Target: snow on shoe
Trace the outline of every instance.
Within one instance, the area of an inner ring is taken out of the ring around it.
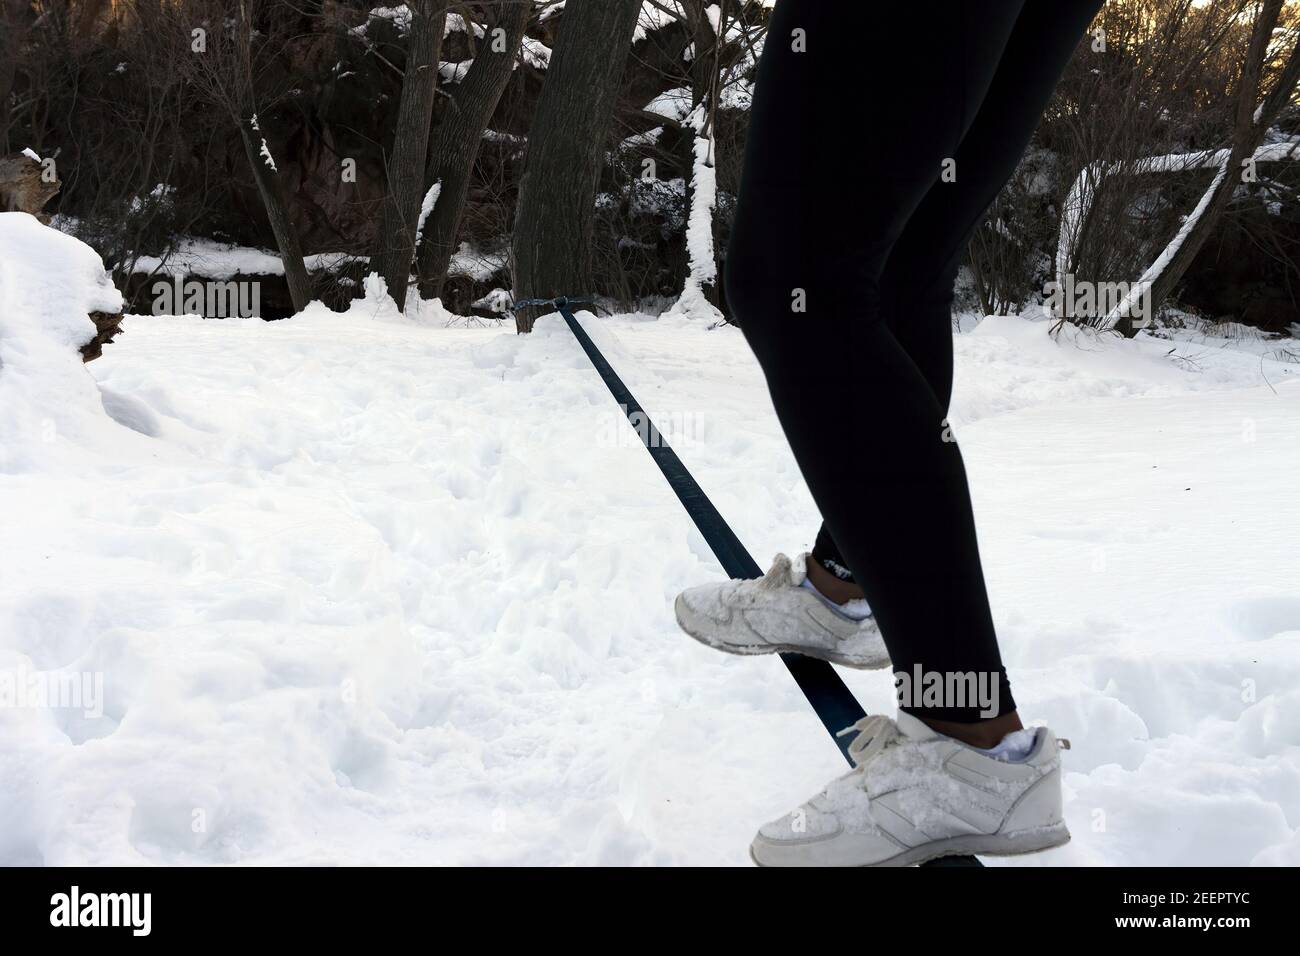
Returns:
[[[746,655],[793,652],[856,668],[884,668],[890,661],[873,617],[857,620],[844,614],[813,590],[803,586],[806,555],[794,560],[780,553],[765,576],[756,580],[735,580],[687,589],[675,601],[676,619],[685,632],[700,642],[724,652]]]
[[[943,856],[960,854],[1013,855],[1039,851],[1064,844],[1071,838],[1063,820],[1059,753],[1056,738],[1045,728],[1036,728],[1033,746],[1025,759],[1010,763],[937,733],[908,713],[900,713],[896,722],[884,716],[868,716],[847,729],[858,733],[849,749],[857,768],[832,782],[824,791],[796,810],[761,827],[751,846],[751,857],[762,866],[907,866]]]

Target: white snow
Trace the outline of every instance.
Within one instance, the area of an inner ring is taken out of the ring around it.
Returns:
[[[366,22],[350,30],[351,34],[364,37],[367,33],[368,26],[371,19],[381,19],[390,21],[401,36],[409,33],[412,23],[413,15],[407,3],[393,6],[381,6],[373,8],[369,11]]]
[[[671,316],[682,315],[713,323],[724,319],[721,313],[706,297],[705,288],[716,283],[717,275],[713,236],[713,212],[717,202],[716,173],[713,154],[714,142],[711,133],[704,133],[707,117],[703,103],[691,112],[687,124],[697,132],[693,140],[692,186],[685,239],[688,256],[688,272],[682,293],[670,312]]]
[[[413,247],[418,248],[428,218],[432,213],[440,196],[442,185],[441,180],[437,180],[428,189],[422,201]]]
[[[513,303],[513,298],[507,290],[497,288],[492,290],[486,295],[473,302],[471,307],[488,310],[506,318]]]
[[[544,317],[531,337],[496,328],[446,328],[422,302],[404,319],[374,281],[347,316],[315,306],[285,322],[128,316],[125,335],[90,366],[53,361],[47,390],[23,399],[36,351],[73,336],[85,298],[45,299],[6,280],[0,300],[0,421],[8,455],[0,473],[0,672],[11,682],[100,677],[101,707],[0,706],[0,863],[317,863],[748,864],[747,845],[758,825],[793,808],[845,769],[840,756],[778,661],[720,656],[677,633],[670,605],[679,589],[717,577],[719,568],[640,446],[615,439],[628,425],[557,316]],[[1074,742],[1065,759],[1070,846],[1012,864],[1300,864],[1300,580],[1295,573],[1300,367],[1265,357],[1266,345],[1193,336],[1049,340],[1045,323],[1001,317],[957,336],[956,423],[970,472],[996,618],[1022,713]],[[758,560],[810,544],[818,519],[769,404],[760,374],[737,329],[635,315],[600,321],[582,315],[593,337],[656,419],[692,421],[676,448]],[[892,694],[885,674],[844,673],[868,710],[888,713]],[[61,423],[51,436],[13,422],[44,412]]]
[[[508,265],[509,257],[509,250],[504,248],[496,251],[485,251],[476,249],[467,242],[462,242],[452,257],[448,269],[448,275],[467,276],[479,282],[485,282]]]
[[[132,214],[138,214],[144,211],[152,205],[166,208],[170,208],[174,203],[176,187],[163,183],[157,183],[145,199],[138,195],[133,196],[129,205],[129,209]]]
[[[259,155],[261,156],[263,162],[274,172],[279,172],[275,163],[266,140],[264,137],[260,137]],[[252,130],[260,134],[261,132],[258,116],[255,112],[249,119],[249,124]]]
[[[259,153],[264,163],[274,172],[279,172],[275,163],[266,140],[262,137]]]
[[[476,38],[483,38],[486,34],[485,28],[476,22],[468,21],[461,13],[449,12],[445,15],[444,28],[444,37],[448,36],[453,32],[462,32],[469,33]],[[407,13],[409,18],[409,7]]]
[[[668,118],[679,123],[685,122],[692,110],[692,98],[691,91],[684,87],[677,87],[665,91],[657,95],[643,107],[644,111]]]
[[[195,238],[186,238],[178,241],[175,251],[164,257],[140,256],[132,269],[135,274],[158,274],[178,276],[193,276],[226,281],[240,275],[283,275],[283,262],[277,254],[266,250]],[[507,263],[506,251],[479,251],[467,243],[461,243],[449,266],[449,275],[469,275],[480,281],[488,278]],[[342,252],[305,255],[304,260],[309,271],[327,270],[332,271],[356,262],[366,262],[369,258]],[[422,205],[421,226],[425,217],[425,205],[430,213],[437,200],[436,185],[425,196]]]
[[[213,279],[227,280],[239,275],[284,275],[283,263],[278,254],[262,249],[234,245],[204,238],[186,237],[178,240],[174,251],[164,257],[140,256],[135,262],[133,270],[134,274],[151,274],[156,272],[167,275],[194,276]],[[365,259],[341,252],[312,254],[303,258],[309,271],[336,269],[356,259]]]
[[[472,58],[467,60],[454,62],[442,61],[439,65],[439,76],[442,82],[449,84],[462,82],[473,64]]]
[[[522,40],[521,47],[521,55],[524,62],[533,67],[541,70],[548,69],[552,53],[551,48],[532,37],[525,36]]]
[[[112,447],[110,442],[97,442],[103,415],[99,394],[83,368],[79,349],[96,335],[89,313],[93,312],[120,313],[124,301],[111,282],[97,253],[79,240],[44,225],[24,212],[0,212],[0,475],[36,471],[71,454],[73,461],[81,461],[80,454]],[[5,551],[11,541],[4,520],[0,520]],[[69,447],[70,442],[78,445],[75,454]]]
[[[719,4],[710,4],[705,10],[706,16],[712,28],[715,35],[721,34],[721,10]]]
[[[687,22],[687,15],[680,0],[648,0],[642,6],[634,32],[633,39],[634,44],[646,38],[652,33],[678,23]],[[721,12],[718,4],[711,4],[705,10],[705,14],[715,33],[719,31]]]
[[[646,38],[649,34],[685,20],[686,14],[678,0],[661,0],[657,3],[646,1],[642,6],[634,32],[633,39],[634,44]]]

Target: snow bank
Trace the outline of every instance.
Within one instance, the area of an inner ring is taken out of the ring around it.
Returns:
[[[243,275],[284,275],[282,259],[275,253],[256,248],[239,246],[207,239],[187,238],[178,242],[175,250],[166,257],[142,256],[135,261],[134,274],[159,274],[177,276],[192,276],[225,281]],[[449,264],[448,274],[468,276],[481,282],[504,267],[507,262],[506,251],[481,252],[463,241]],[[308,271],[334,271],[352,264],[368,262],[368,258],[340,252],[305,255],[304,261]],[[439,188],[436,184],[424,198],[420,220],[421,226],[436,203]]]
[[[46,226],[25,212],[0,213],[0,473],[26,472],[63,455],[72,443],[106,445],[105,426],[112,425],[105,415],[96,384],[84,366],[78,349],[97,334],[89,312],[117,313],[123,309],[123,298],[113,285],[98,254],[86,244]]]
[[[278,254],[253,247],[245,247],[210,239],[189,237],[181,239],[174,250],[165,258],[154,256],[141,256],[134,262],[133,273],[138,274],[160,273],[164,275],[200,277],[219,280],[228,280],[240,275],[284,275],[283,261]],[[362,258],[339,252],[311,254],[303,258],[308,271],[332,271]]]

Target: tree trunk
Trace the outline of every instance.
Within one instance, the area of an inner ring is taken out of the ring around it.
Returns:
[[[387,166],[387,188],[370,268],[382,277],[399,310],[404,308],[415,249],[415,235],[423,197],[422,186],[448,0],[417,0],[411,4],[412,22],[393,147]]]
[[[705,311],[715,318],[723,318],[718,308],[720,300],[717,278],[719,271],[714,215],[716,203],[716,165],[713,123],[719,90],[721,39],[718,35],[724,14],[719,6],[717,30],[709,15],[710,4],[705,0],[687,0],[679,6],[684,13],[691,35],[693,53],[688,72],[691,86],[692,110],[685,124],[694,134],[689,140],[691,174],[687,177],[688,221],[686,239],[688,258],[688,273],[676,309],[689,316]]]
[[[437,202],[424,227],[418,253],[418,270],[421,293],[426,298],[441,297],[474,167],[484,132],[511,77],[516,57],[531,14],[531,2],[504,2],[496,23],[489,30],[466,76],[458,86],[434,134],[425,179],[426,186],[441,183]]]
[[[709,0],[686,0],[680,5],[690,33],[692,48],[692,56],[688,67],[693,107],[714,98],[717,86],[719,67],[720,39],[709,16],[709,7],[715,5]]]
[[[276,171],[269,163],[269,153],[263,154],[264,138],[251,119],[240,123],[241,136],[248,160],[272,229],[283,264],[287,283],[295,311],[302,311],[312,300],[312,284],[305,265],[298,234],[291,220],[282,186]]]
[[[542,91],[537,103],[518,200],[513,236],[513,284],[516,298],[594,294],[592,286],[591,256],[596,191],[606,149],[606,136],[642,0],[568,0]],[[535,317],[530,310],[517,314],[517,331],[530,332]]]

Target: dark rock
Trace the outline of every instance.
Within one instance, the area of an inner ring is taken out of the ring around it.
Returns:
[[[96,327],[96,335],[79,350],[83,358],[83,362],[87,363],[101,356],[103,346],[113,341],[116,335],[120,333],[123,313],[110,314],[99,312],[92,312],[88,315]]]
[[[56,177],[51,181],[46,181],[42,164],[25,153],[17,153],[0,158],[0,210],[8,212],[26,212],[48,226],[49,218],[42,210],[52,197],[60,191],[61,183]]]

